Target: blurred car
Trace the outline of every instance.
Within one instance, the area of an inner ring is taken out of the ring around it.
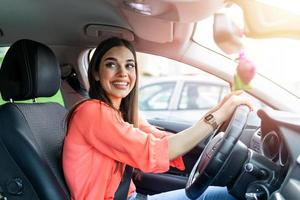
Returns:
[[[188,124],[192,124],[198,120],[224,97],[229,91],[228,83],[217,79],[210,79],[203,76],[196,76],[183,76],[165,77],[153,78],[144,82],[140,88],[139,103],[139,107],[142,115],[148,120],[164,121]]]

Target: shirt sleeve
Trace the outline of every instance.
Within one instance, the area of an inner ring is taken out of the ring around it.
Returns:
[[[74,131],[82,135],[86,142],[102,154],[120,162],[128,164],[145,172],[152,172],[157,173],[164,172],[169,170],[168,141],[166,137],[161,138],[156,137],[152,134],[148,134],[138,128],[134,128],[131,124],[124,122],[117,111],[103,103],[87,101],[76,109],[72,119],[70,122],[69,131]]]
[[[158,129],[154,126],[150,124],[144,119],[141,116],[139,119],[139,129],[143,131],[148,134],[152,134],[152,135],[157,138],[161,138],[168,137],[166,136],[173,134],[165,131],[162,131]],[[175,167],[181,170],[185,170],[185,166],[183,161],[182,156],[180,156],[174,159],[175,160],[170,161],[170,166]]]

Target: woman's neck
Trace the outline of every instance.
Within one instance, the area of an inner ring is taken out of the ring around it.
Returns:
[[[118,110],[120,109],[121,101],[123,99],[119,98],[115,98],[111,97],[109,98],[114,108]]]

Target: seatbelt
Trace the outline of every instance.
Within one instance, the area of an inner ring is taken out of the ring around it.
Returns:
[[[62,71],[62,75],[61,76],[62,80],[66,80],[73,90],[80,94],[80,95],[84,97],[88,97],[88,91],[83,87],[78,79],[78,77],[75,70],[74,69],[71,65],[64,65],[61,67]]]
[[[131,180],[131,179],[133,172],[133,168],[131,166],[127,165],[126,166],[124,172],[124,174],[122,179],[116,191],[114,196],[114,200],[127,200],[127,197]]]

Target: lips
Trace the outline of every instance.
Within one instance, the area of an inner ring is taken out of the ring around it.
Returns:
[[[120,89],[127,89],[128,85],[129,87],[129,82],[125,81],[114,81],[111,83],[115,88]]]

